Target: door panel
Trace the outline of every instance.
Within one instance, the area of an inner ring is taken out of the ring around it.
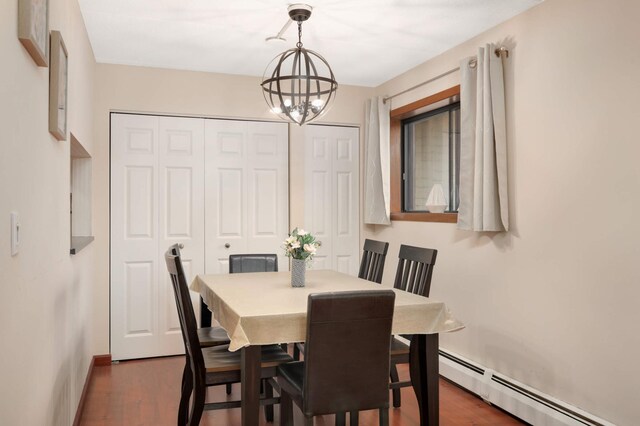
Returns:
[[[246,173],[248,186],[246,219],[248,240],[247,247],[249,253],[276,253],[278,257],[278,264],[279,270],[284,271],[288,270],[289,261],[282,253],[282,243],[288,234],[288,214],[289,210],[288,201],[288,125],[284,123],[246,122],[247,144]]]
[[[205,124],[205,154],[206,172],[205,197],[207,220],[206,233],[206,273],[226,273],[228,269],[228,256],[232,254],[251,253],[278,253],[280,270],[288,270],[288,264],[281,254],[280,249],[288,229],[288,131],[286,123],[267,123],[227,120],[208,120]]]
[[[157,231],[157,180],[158,122],[156,117],[143,117],[132,115],[114,115],[112,116],[111,179],[112,194],[111,205],[111,352],[114,359],[123,359],[138,356],[153,356],[157,351],[157,298],[156,285],[158,264],[157,255],[158,240]]]
[[[307,145],[305,157],[305,229],[313,233],[322,243],[312,264],[313,269],[332,269],[354,275],[358,273],[359,259],[359,160],[358,129],[347,127],[310,125],[305,128],[305,141]]]
[[[130,338],[138,335],[151,336],[154,332],[153,309],[152,302],[155,298],[154,295],[155,265],[151,262],[125,262],[125,276],[124,280],[125,296],[125,304],[126,320],[125,337]]]
[[[125,217],[125,239],[131,239],[135,238],[144,239],[154,239],[154,209],[155,187],[154,183],[155,173],[153,166],[146,167],[124,166],[126,199],[124,207]]]
[[[183,353],[184,349],[178,322],[175,300],[164,261],[164,252],[174,243],[185,244],[182,251],[187,279],[204,270],[203,143],[203,120],[196,119],[148,116],[126,114],[111,114],[111,351],[113,360],[159,356]]]
[[[173,244],[182,244],[181,258],[188,284],[199,273],[204,273],[204,120],[184,117],[159,117],[159,153],[158,166],[159,182],[158,186],[159,202],[159,245],[157,249],[159,281],[160,289],[158,293],[158,326],[162,333],[158,342],[158,353],[162,355],[180,354],[184,352],[184,345],[181,334],[173,290],[164,261],[164,253]],[[200,316],[198,295],[192,292],[191,297],[196,317]]]

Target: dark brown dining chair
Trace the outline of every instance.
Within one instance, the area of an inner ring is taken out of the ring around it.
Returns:
[[[229,256],[229,273],[263,272],[278,272],[278,260],[276,254],[235,254]],[[212,323],[212,313],[201,298],[201,327],[210,327]]]
[[[230,401],[205,403],[206,387],[224,384],[241,382],[241,352],[230,352],[227,345],[202,348],[198,336],[195,314],[180,257],[171,248],[165,253],[165,258],[175,296],[185,349],[185,354],[187,365],[183,373],[180,401],[178,415],[178,425],[185,425],[194,426],[199,424],[203,410],[222,409],[241,407],[241,401]],[[276,368],[278,364],[292,361],[291,357],[277,345],[262,346],[261,373],[261,379],[270,379],[268,387],[274,386],[279,390],[277,383],[272,379],[276,374]],[[279,398],[271,398],[263,400],[266,414],[266,407],[279,402]]]
[[[365,239],[358,277],[377,283],[381,283],[384,269],[387,251],[388,251],[389,243],[375,240]]]
[[[382,281],[383,274],[387,251],[388,251],[389,243],[375,240],[365,239],[358,277],[370,281],[380,284]],[[304,343],[297,343],[293,345],[294,351],[294,359],[299,360],[301,353],[304,353]]]
[[[276,254],[235,254],[229,256],[229,273],[265,272],[278,272],[278,259]]]
[[[394,288],[420,295],[425,297],[429,296],[432,275],[437,255],[437,250],[405,245],[400,245],[399,258],[394,284]],[[391,345],[391,363],[390,367],[391,379],[391,386],[393,397],[393,406],[397,408],[401,406],[401,397],[400,388],[410,386],[412,381],[400,381],[397,369],[397,364],[404,364],[409,363],[409,346],[395,337],[393,337]],[[402,335],[402,337],[411,340],[412,335]]]
[[[344,425],[346,412],[351,412],[351,425],[357,424],[359,410],[379,409],[380,425],[388,425],[389,398],[388,393],[389,361],[389,346],[394,307],[395,293],[390,290],[374,290],[313,294],[309,295],[308,300],[305,360],[279,365],[277,378],[281,388],[281,426],[293,426],[292,400],[301,408],[307,426],[313,425],[313,417],[317,415],[336,414],[336,425]]]

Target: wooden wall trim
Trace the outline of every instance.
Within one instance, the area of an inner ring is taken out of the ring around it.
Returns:
[[[401,120],[393,117],[390,120],[390,197],[390,208],[392,216],[391,218],[393,221],[393,213],[402,211],[401,190],[402,192],[402,158],[401,135]]]
[[[79,426],[80,424],[89,387],[93,373],[94,367],[106,366],[111,365],[111,354],[105,355],[94,355],[91,360],[81,395],[73,422],[73,426]]]
[[[436,222],[445,223],[457,223],[457,213],[430,213],[422,212],[418,213],[408,212],[403,212],[401,195],[402,191],[402,120],[417,114],[417,110],[460,94],[460,84],[443,91],[390,111],[390,196],[391,220],[402,221]]]
[[[105,366],[110,366],[112,362],[112,358],[110,353],[105,355],[97,355],[93,357],[95,361],[95,365],[96,367]]]
[[[457,223],[458,213],[438,213],[418,212],[414,213],[400,212],[395,213],[391,213],[391,220],[404,221],[428,222],[447,223]]]
[[[391,110],[390,115],[393,118],[406,118],[405,115],[410,114],[414,111],[432,104],[452,97],[460,94],[460,85],[457,85],[450,88],[403,106],[395,109]]]

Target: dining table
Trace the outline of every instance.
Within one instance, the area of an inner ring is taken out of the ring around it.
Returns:
[[[305,287],[292,287],[290,272],[261,272],[253,273],[196,275],[189,288],[199,293],[216,320],[228,333],[230,340],[229,351],[241,351],[241,426],[258,426],[260,401],[260,357],[262,345],[281,344],[304,342],[306,335],[307,300],[310,294],[331,292],[376,290],[393,287],[375,283],[333,270],[306,270]],[[393,334],[412,335],[410,345],[410,379],[417,398],[421,425],[439,425],[439,376],[438,355],[439,333],[459,330],[465,326],[451,314],[445,303],[398,289],[392,289],[396,294],[392,330]]]

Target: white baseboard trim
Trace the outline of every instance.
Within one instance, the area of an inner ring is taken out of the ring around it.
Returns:
[[[507,412],[535,426],[615,426],[615,425],[594,415],[543,393],[515,380],[477,364],[455,353],[441,349],[439,360],[440,375],[460,386],[479,396],[488,403],[495,405]]]

